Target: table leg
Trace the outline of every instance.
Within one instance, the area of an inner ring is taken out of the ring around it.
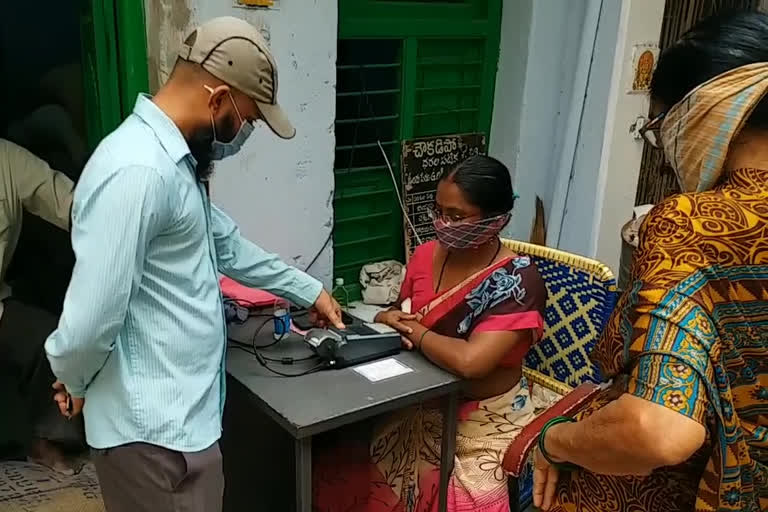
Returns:
[[[445,512],[447,508],[448,485],[452,473],[455,453],[456,439],[458,403],[458,393],[454,392],[447,397],[447,402],[443,414],[440,472],[439,503],[439,512]]]
[[[296,512],[311,512],[312,508],[312,437],[308,437],[295,440],[295,470],[296,492]]]

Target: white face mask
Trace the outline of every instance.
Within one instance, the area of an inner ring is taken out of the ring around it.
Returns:
[[[219,161],[232,156],[239,152],[242,148],[246,141],[254,131],[254,127],[253,123],[244,120],[241,115],[232,95],[230,91],[229,96],[233,104],[235,110],[241,123],[238,131],[231,141],[227,142],[223,142],[217,139],[215,123],[211,113],[211,120],[214,138],[211,148],[211,159],[214,161]],[[210,87],[205,86],[210,93],[214,93]]]

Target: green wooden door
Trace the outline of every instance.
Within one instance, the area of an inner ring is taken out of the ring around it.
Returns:
[[[131,111],[137,94],[148,90],[148,79],[146,37],[143,2],[139,0],[80,0],[81,37],[88,144],[93,149],[104,136],[116,128]]]
[[[358,279],[361,266],[368,262],[392,259],[403,261],[404,253],[402,214],[392,181],[378,145],[379,140],[392,163],[395,179],[399,184],[399,151],[402,140],[415,137],[474,132],[489,134],[499,47],[501,12],[501,0],[340,0],[337,72],[337,105],[334,216],[334,275],[344,279],[352,296],[359,294]]]

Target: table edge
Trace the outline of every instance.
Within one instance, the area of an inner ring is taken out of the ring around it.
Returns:
[[[277,411],[257,394],[250,389],[241,379],[227,371],[227,375],[236,381],[248,393],[248,398],[254,401],[258,408],[266,414],[295,439],[301,439],[325,432],[390,411],[403,408],[416,403],[449,395],[460,390],[462,381],[458,378],[450,382],[443,383],[412,393],[366,407],[328,418],[306,426],[300,426],[291,422]]]

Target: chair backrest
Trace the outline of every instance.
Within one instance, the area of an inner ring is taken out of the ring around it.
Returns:
[[[511,240],[504,240],[503,244],[518,254],[531,257],[538,269],[547,288],[548,296],[545,318],[544,338],[530,350],[526,358],[526,365],[543,374],[574,387],[586,381],[600,382],[599,368],[590,361],[589,355],[602,332],[615,305],[617,297],[616,282],[612,271],[606,266],[594,260],[554,249]]]

